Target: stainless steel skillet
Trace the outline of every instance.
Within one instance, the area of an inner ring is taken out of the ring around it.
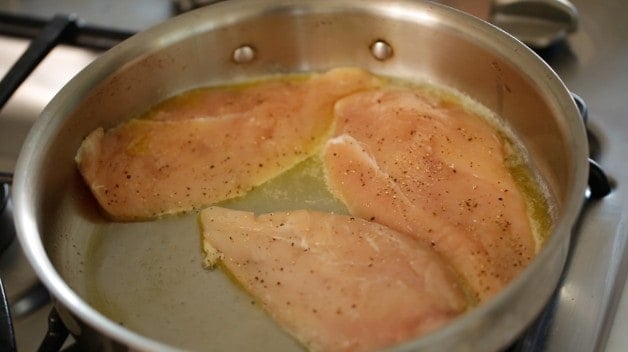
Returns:
[[[435,4],[412,1],[229,1],[182,15],[133,37],[106,53],[69,82],[46,108],[29,135],[19,159],[13,189],[18,236],[29,260],[56,300],[62,318],[79,341],[87,343],[90,348],[154,350],[171,349],[210,350],[299,350],[299,346],[276,326],[255,305],[219,271],[202,270],[198,229],[194,214],[141,223],[113,223],[104,219],[76,170],[73,158],[83,138],[98,126],[111,127],[143,111],[163,99],[197,86],[239,81],[265,74],[317,70],[341,66],[360,66],[377,73],[445,85],[466,93],[501,116],[519,137],[555,199],[556,220],[550,240],[525,272],[498,296],[435,333],[398,348],[402,350],[495,350],[505,346],[536,316],[555,288],[565,261],[571,230],[583,200],[587,176],[587,143],[583,124],[567,89],[547,65],[518,41],[483,21]]]

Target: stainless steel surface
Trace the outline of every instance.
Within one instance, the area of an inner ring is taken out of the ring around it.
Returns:
[[[624,351],[628,343],[628,338],[625,333],[628,328],[628,292],[625,288],[625,278],[628,267],[626,260],[626,220],[628,205],[628,165],[625,161],[628,150],[628,125],[626,95],[628,88],[628,71],[625,66],[628,61],[628,23],[625,19],[624,2],[618,0],[601,3],[581,0],[573,2],[580,14],[579,30],[568,38],[567,44],[548,55],[548,61],[571,90],[583,97],[589,106],[589,127],[595,137],[592,150],[605,170],[615,181],[616,186],[612,194],[601,201],[590,204],[581,221],[580,229],[574,236],[574,250],[566,281],[559,293],[558,315],[555,322],[547,331],[547,351],[589,351],[593,350]]]
[[[548,351],[586,351],[603,350],[614,316],[615,309],[625,278],[626,263],[625,253],[627,234],[620,209],[607,208],[602,214],[593,206],[585,211],[585,216],[577,232],[574,233],[574,244],[564,283],[557,292],[558,305],[549,311],[555,315],[549,328],[542,332],[539,343],[546,346]]]
[[[598,138],[592,149],[601,164],[617,184],[609,197],[587,206],[574,237],[570,259],[571,266],[558,296],[556,321],[562,321],[555,327],[551,325],[540,334],[548,337],[544,347],[533,350],[560,351],[624,351],[628,343],[628,294],[623,288],[626,269],[625,252],[628,168],[624,158],[628,153],[628,123],[625,94],[628,89],[628,45],[628,23],[625,19],[625,3],[620,0],[600,2],[574,0],[580,20],[578,31],[569,36],[566,44],[555,49],[549,59],[551,65],[571,90],[581,95],[589,105],[591,130]],[[83,57],[95,55],[83,50],[70,50],[70,55],[64,49],[55,51],[46,68],[37,70],[35,76],[27,82],[0,117],[0,170],[12,170],[23,138],[44,105],[68,79],[90,59]],[[170,15],[153,19],[145,17],[142,11],[148,6],[160,7],[156,12],[168,14],[166,1],[136,0],[132,11],[121,11],[123,6],[112,6],[100,11],[91,11],[100,6],[91,1],[58,0],[54,2],[44,1],[0,0],[0,9],[49,16],[61,12],[76,12],[106,26],[116,26],[124,19],[121,29],[136,27],[143,29],[149,22],[162,20]],[[41,310],[18,321],[16,331],[19,350],[28,351],[36,349],[46,327],[47,310]],[[4,72],[26,45],[25,41],[0,37],[0,73]],[[21,281],[29,281],[33,274],[14,243],[9,253],[21,263],[15,266],[25,269],[13,275],[14,281],[13,288],[24,286]],[[0,267],[4,279],[8,263],[13,261],[3,256]],[[92,8],[81,13],[86,4]]]
[[[97,126],[110,127],[141,112],[166,97],[200,85],[244,79],[261,74],[323,69],[347,65],[361,66],[378,73],[433,82],[465,92],[505,119],[521,140],[556,199],[557,218],[553,235],[531,265],[498,296],[428,337],[404,345],[402,349],[424,349],[493,350],[509,343],[538,313],[555,288],[567,251],[569,234],[582,202],[587,174],[587,149],[583,125],[569,93],[548,67],[520,43],[474,18],[431,4],[404,2],[321,1],[304,3],[286,1],[278,4],[228,2],[179,17],[137,36],[106,53],[65,86],[46,108],[30,133],[20,157],[14,181],[16,220],[20,241],[40,277],[60,302],[82,321],[129,346],[144,349],[166,348],[159,341],[197,350],[210,344],[218,349],[258,347],[291,350],[298,347],[227,283],[220,272],[206,272],[190,255],[198,245],[195,215],[153,222],[126,224],[103,221],[76,171],[73,157],[83,137]],[[391,47],[395,54],[384,62],[372,57],[370,48],[375,38],[383,38]],[[241,43],[252,43],[258,54],[253,61],[234,64],[230,59]],[[80,341],[85,326],[66,315],[64,319]],[[227,326],[237,323],[240,329],[235,336]],[[90,304],[97,304],[114,321],[107,318]],[[154,293],[149,303],[143,298],[146,292]],[[108,253],[106,248],[117,243],[124,243]]]

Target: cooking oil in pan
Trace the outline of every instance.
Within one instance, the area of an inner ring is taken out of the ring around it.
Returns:
[[[327,188],[324,178],[322,162],[318,156],[313,156],[300,163],[280,176],[249,192],[246,196],[225,201],[216,205],[232,209],[250,211],[260,214],[276,211],[288,211],[298,209],[305,209],[336,213],[337,214],[348,214],[348,211],[343,203],[332,195]]]

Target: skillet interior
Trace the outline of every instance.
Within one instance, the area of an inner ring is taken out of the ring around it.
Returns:
[[[520,138],[556,200],[557,221],[552,239],[531,266],[503,294],[444,329],[409,346],[440,350],[448,348],[495,349],[507,343],[536,315],[554,289],[565,259],[570,228],[577,213],[584,190],[586,170],[586,138],[576,110],[564,86],[547,66],[514,39],[478,20],[434,4],[397,1],[366,2],[356,1],[327,1],[299,4],[295,1],[279,1],[275,4],[232,1],[186,14],[136,36],[109,51],[71,81],[47,107],[28,138],[16,172],[15,199],[20,239],[29,257],[53,294],[77,316],[102,332],[135,347],[160,347],[144,337],[187,349],[294,350],[300,347],[260,312],[221,272],[202,269],[198,226],[194,214],[141,223],[110,223],[100,215],[97,205],[76,170],[73,158],[83,138],[98,126],[111,127],[142,112],[163,99],[192,88],[212,84],[241,81],[257,75],[326,69],[339,66],[359,66],[381,74],[430,82],[463,91],[504,118]],[[383,61],[374,58],[369,47],[380,38],[392,45],[393,57]],[[232,60],[233,50],[245,44],[255,48],[256,57],[251,62],[238,64]],[[125,318],[123,328],[94,311],[90,305],[99,307],[106,315]],[[75,333],[85,328],[69,323]],[[45,253],[38,247],[40,235]]]

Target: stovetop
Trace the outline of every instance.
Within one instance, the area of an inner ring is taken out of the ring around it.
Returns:
[[[513,349],[541,351],[623,351],[628,344],[628,337],[624,333],[628,327],[628,290],[624,290],[626,271],[628,267],[626,214],[628,207],[628,166],[624,161],[628,151],[628,110],[626,106],[628,86],[628,23],[625,19],[624,2],[620,0],[596,1],[574,0],[579,13],[579,28],[562,43],[542,51],[542,55],[572,91],[583,97],[588,106],[591,154],[602,166],[613,182],[613,192],[603,199],[586,203],[580,220],[573,232],[573,244],[562,284],[544,314],[526,333]],[[0,113],[0,172],[12,172],[22,143],[31,125],[47,102],[77,72],[99,55],[99,51],[60,45],[50,54],[26,81]],[[36,1],[0,0],[0,12],[48,18],[57,13],[75,13],[89,24],[131,31],[139,31],[172,16],[177,9],[170,0],[100,1]],[[24,303],[20,298],[37,287],[37,279],[22,255],[18,244],[15,240],[0,257],[0,274],[10,301]],[[50,304],[43,307],[14,318],[17,344],[20,351],[35,350],[45,335]],[[0,77],[4,74],[29,44],[25,39],[0,35]],[[29,307],[23,304],[13,308],[14,312],[27,311]]]

